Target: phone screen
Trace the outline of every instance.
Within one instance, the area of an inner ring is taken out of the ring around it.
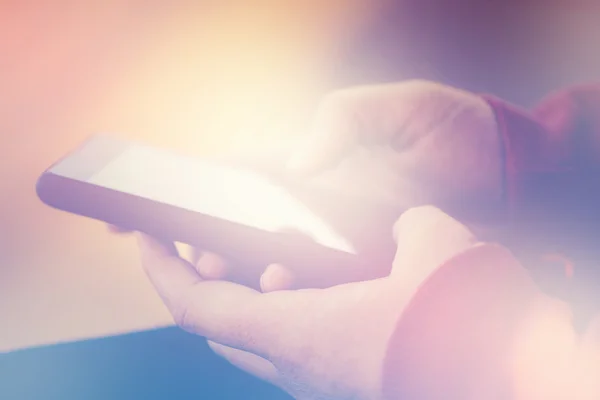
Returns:
[[[88,183],[152,200],[158,202],[266,231],[275,232],[286,230],[294,230],[310,237],[321,245],[349,253],[354,253],[352,246],[326,223],[281,186],[256,172],[221,165],[143,145],[131,144],[101,168],[93,173],[86,179]]]

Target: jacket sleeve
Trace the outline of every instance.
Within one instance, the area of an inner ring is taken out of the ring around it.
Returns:
[[[489,399],[514,399],[533,400],[550,397],[528,397],[542,381],[547,383],[541,388],[550,390],[547,395],[563,389],[566,376],[561,376],[560,366],[563,360],[555,357],[557,349],[569,356],[574,354],[569,319],[552,305],[547,319],[538,309],[537,304],[548,304],[549,297],[543,295],[510,252],[498,245],[486,244],[477,246],[449,260],[421,286],[404,311],[389,342],[383,381],[384,398],[388,400],[420,398],[436,400]],[[540,320],[551,321],[553,330],[548,335],[548,324]],[[557,331],[567,334],[553,335]],[[531,346],[539,342],[541,347]]]
[[[600,181],[597,174],[600,170],[600,86],[576,87],[552,94],[531,111],[522,109],[491,96],[483,96],[494,111],[504,148],[505,193],[512,223],[536,227],[538,235],[544,227],[565,227],[566,220],[579,223],[595,215],[600,194]]]
[[[448,261],[421,286],[402,315],[390,340],[384,370],[384,391],[386,399],[420,398],[437,399],[492,398],[539,399],[552,397],[567,398],[579,388],[596,399],[600,389],[580,385],[583,376],[595,377],[600,370],[600,353],[589,351],[596,363],[580,362],[575,355],[579,334],[572,328],[572,307],[540,291],[540,280],[554,280],[539,257],[548,253],[561,253],[584,264],[584,274],[576,263],[575,275],[586,281],[585,264],[594,254],[586,250],[600,248],[597,244],[600,231],[600,213],[595,210],[600,204],[600,185],[595,132],[600,132],[581,115],[582,107],[571,92],[554,94],[531,112],[489,96],[484,96],[494,111],[504,147],[505,194],[509,226],[505,240],[513,251],[489,244],[478,246]],[[599,271],[594,262],[588,264],[592,270]],[[586,292],[580,284],[576,292]],[[597,347],[597,339],[588,341]],[[532,264],[523,267],[524,259]],[[556,279],[565,279],[564,273]]]
[[[600,292],[600,248],[597,244],[597,238],[600,234],[600,178],[600,148],[598,144],[600,136],[600,118],[595,110],[600,111],[600,87],[574,88],[552,94],[531,111],[522,109],[490,96],[484,96],[494,111],[504,147],[505,190],[509,227],[503,240],[549,292],[572,301],[600,304],[595,298]],[[582,90],[596,94],[597,106],[591,101],[581,101]]]

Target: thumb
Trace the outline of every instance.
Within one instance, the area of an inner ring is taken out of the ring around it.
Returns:
[[[443,212],[439,209],[432,206],[423,206],[410,209],[402,214],[394,226],[394,238],[397,244],[397,251],[393,264],[391,276],[404,280],[410,280],[418,284],[425,279],[440,266],[450,259],[472,247],[477,243],[475,236],[467,227]]]

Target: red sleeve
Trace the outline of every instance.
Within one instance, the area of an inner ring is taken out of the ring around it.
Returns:
[[[600,247],[597,242],[600,231],[600,152],[597,143],[600,136],[600,118],[594,110],[600,111],[600,86],[588,93],[588,98],[596,99],[598,103],[579,101],[581,90],[568,90],[551,95],[532,112],[527,111],[490,96],[484,96],[494,111],[504,146],[505,160],[505,189],[510,225],[503,243],[512,249],[548,292],[575,301],[592,303],[598,294],[600,281]],[[544,261],[544,256],[549,254],[561,254],[571,261],[563,264]],[[575,279],[566,280],[564,268],[568,266],[574,270]]]
[[[497,245],[486,244],[472,248],[448,261],[424,283],[405,309],[389,342],[387,356],[384,366],[383,390],[386,399],[410,399],[414,398],[449,399],[484,398],[512,398],[512,350],[521,325],[528,315],[531,306],[540,294],[526,272],[508,251]]]
[[[504,149],[505,183],[506,199],[511,213],[522,213],[526,206],[531,206],[533,202],[550,200],[561,191],[555,190],[559,187],[570,187],[575,169],[575,148],[569,131],[550,130],[529,112],[491,96],[483,96],[492,108],[496,117]]]
[[[510,352],[523,324],[531,315],[526,311],[543,296],[530,276],[510,254],[499,246],[485,245],[462,254],[447,262],[425,282],[406,308],[389,343],[388,354],[384,368],[384,391],[388,399],[413,398],[484,398],[497,394],[511,399],[514,393],[501,391],[511,387]],[[600,159],[594,133],[600,133],[600,111],[595,125],[582,124],[581,104],[569,93],[554,95],[531,113],[490,96],[484,96],[495,113],[504,149],[505,163],[505,191],[509,214],[509,229],[506,241],[529,254],[560,252],[590,261],[582,247],[599,249],[600,220],[596,211],[600,204]],[[562,349],[568,342],[551,342],[543,324],[538,337],[550,353],[555,349]],[[553,365],[546,355],[540,353],[532,370],[540,370]],[[566,331],[570,329],[570,319],[565,317],[557,327]],[[588,114],[600,109],[600,90],[596,90],[598,106],[587,109]],[[542,264],[541,277],[548,272]],[[557,376],[548,383],[555,383],[561,379]],[[553,394],[554,388],[548,386],[548,392]]]
[[[553,102],[554,111],[547,116],[564,121],[553,126],[562,128],[556,130],[544,120],[537,118],[531,113],[490,96],[485,96],[494,111],[497,120],[505,151],[505,172],[506,196],[512,224],[529,235],[540,238],[539,247],[543,243],[546,251],[568,251],[568,243],[559,243],[564,240],[549,234],[566,230],[573,233],[573,228],[581,232],[582,225],[577,225],[595,215],[600,198],[600,187],[596,173],[597,165],[589,162],[591,151],[588,138],[582,136],[580,131],[575,128],[572,116],[575,108],[570,97],[561,97]]]

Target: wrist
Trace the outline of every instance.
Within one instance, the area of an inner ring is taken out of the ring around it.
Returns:
[[[579,339],[572,325],[571,311],[567,304],[561,301],[539,293],[525,308],[525,313],[514,334],[507,367],[515,400],[532,400],[556,398],[582,398],[574,395],[575,382],[581,378],[577,370],[580,363],[578,358]]]

